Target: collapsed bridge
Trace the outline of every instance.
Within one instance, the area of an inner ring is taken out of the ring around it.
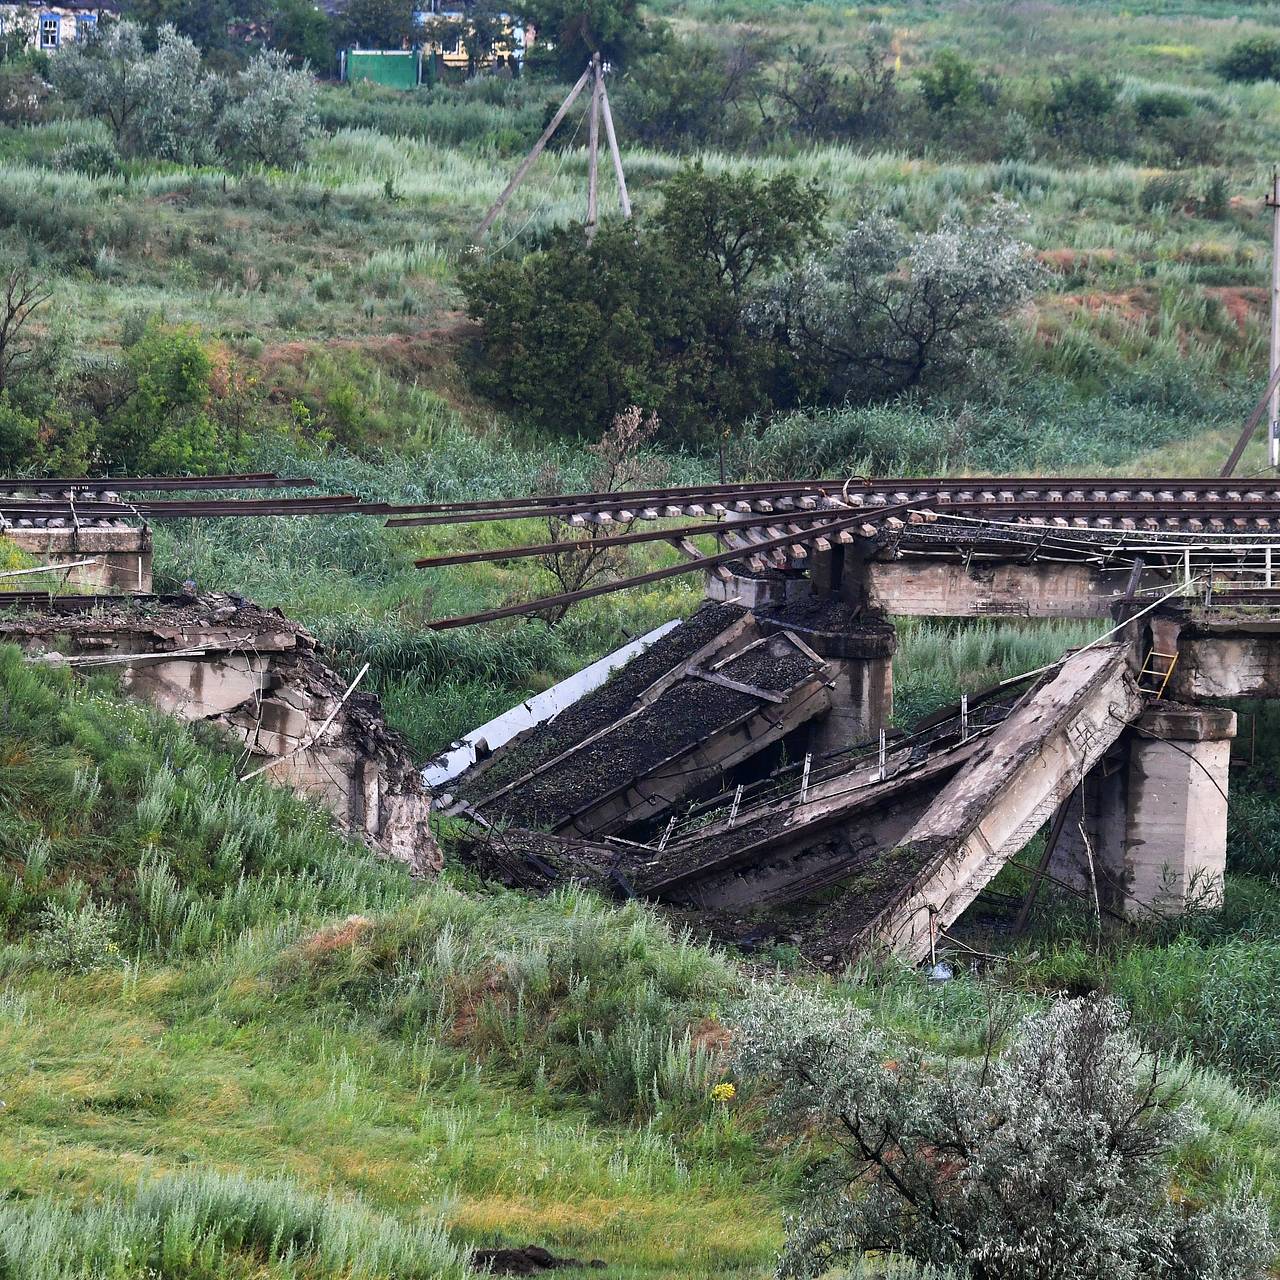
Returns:
[[[883,945],[915,958],[929,955],[976,897],[1043,830],[1048,838],[1031,878],[1087,894],[1098,911],[1131,920],[1220,903],[1225,865],[1228,768],[1236,715],[1222,701],[1280,696],[1279,484],[1201,479],[1019,478],[815,481],[533,498],[426,508],[391,523],[447,525],[541,517],[608,546],[668,540],[684,558],[654,571],[434,625],[492,621],[687,572],[705,572],[707,602],[684,623],[666,627],[466,737],[425,773],[445,811],[470,818],[489,832],[477,845],[496,873],[516,883],[547,884],[572,876],[703,915],[729,937],[785,935],[833,956]],[[892,729],[894,616],[1099,619],[1100,640],[900,735]],[[423,566],[543,554],[572,540],[562,533],[557,541],[434,555]]]

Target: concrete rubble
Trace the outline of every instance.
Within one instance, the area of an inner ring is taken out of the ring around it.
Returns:
[[[442,803],[477,826],[469,858],[484,875],[540,890],[573,878],[615,895],[646,898],[720,937],[746,944],[791,941],[821,962],[840,963],[868,949],[889,949],[916,961],[931,956],[990,883],[1039,833],[1052,831],[1036,879],[1079,894],[1113,918],[1143,919],[1221,904],[1226,857],[1226,802],[1234,712],[1202,703],[1225,698],[1280,695],[1280,626],[1255,617],[1225,618],[1172,601],[1154,611],[1123,600],[1106,605],[1119,622],[1104,641],[1064,655],[1059,663],[902,732],[891,728],[895,629],[858,581],[852,559],[838,573],[818,555],[807,579],[782,573],[708,579],[710,601],[582,696],[557,692],[556,710],[449,780]],[[1105,604],[1073,567],[1015,609],[1016,583],[1005,600],[979,599],[986,576],[961,564],[928,567],[900,561],[902,578],[877,565],[873,594],[903,601],[911,614],[1096,616]],[[751,583],[746,598],[724,598],[739,581]]]
[[[0,615],[0,642],[16,644],[36,660],[120,669],[122,685],[131,695],[181,719],[215,724],[244,750],[243,774],[270,764],[263,776],[315,801],[331,811],[342,827],[420,876],[438,871],[443,859],[429,828],[430,796],[403,740],[385,724],[377,698],[357,690],[343,701],[349,683],[327,665],[313,637],[298,623],[232,595],[177,596],[113,605],[75,616],[30,613]]]

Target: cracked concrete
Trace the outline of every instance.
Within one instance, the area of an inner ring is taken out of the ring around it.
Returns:
[[[428,825],[430,797],[403,740],[386,725],[377,697],[357,691],[343,703],[348,681],[329,667],[311,634],[276,610],[266,610],[237,597],[211,595],[198,598],[180,596],[119,606],[71,617],[32,613],[0,616],[0,641],[16,644],[35,660],[119,669],[122,686],[130,695],[184,720],[216,723],[245,751],[245,774],[266,765],[265,778],[291,788],[329,809],[342,827],[420,876],[438,871],[443,861]]]

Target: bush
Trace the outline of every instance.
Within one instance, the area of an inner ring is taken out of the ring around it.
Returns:
[[[105,414],[97,437],[109,466],[129,474],[177,474],[206,471],[226,458],[215,425],[209,415],[211,362],[209,355],[193,329],[164,326],[158,319],[151,319],[136,342],[125,350],[124,386],[118,401]]]
[[[29,464],[36,458],[40,424],[36,418],[25,414],[13,403],[8,391],[0,391],[0,467],[13,471]]]
[[[1134,111],[1140,123],[1148,124],[1157,119],[1179,118],[1188,116],[1193,111],[1193,105],[1190,99],[1184,94],[1173,91],[1145,91],[1134,98]]]
[[[909,237],[885,212],[864,216],[829,259],[813,260],[779,280],[752,314],[758,332],[784,336],[802,388],[815,397],[838,403],[850,398],[864,402],[947,381],[953,387],[971,374],[980,356],[990,359],[1009,339],[1005,318],[1035,287],[1041,276],[1028,245],[1014,235],[1011,211],[1001,204],[984,222],[970,225],[946,216],[937,231]]]
[[[1221,76],[1229,81],[1250,82],[1265,80],[1280,80],[1280,38],[1260,35],[1239,41],[1217,62],[1216,69]]]
[[[1119,1004],[1107,1000],[1064,1001],[1023,1021],[1006,1047],[1001,1017],[993,1010],[984,1052],[977,1059],[938,1061],[888,1045],[863,1012],[802,991],[762,991],[744,1007],[740,1021],[737,1070],[774,1088],[773,1112],[786,1125],[827,1133],[834,1141],[817,1167],[804,1211],[791,1221],[779,1275],[810,1279],[872,1254],[948,1269],[967,1280],[1020,1280],[1044,1274],[1063,1280],[1119,1276],[1140,1280],[1261,1280],[1277,1246],[1264,1205],[1240,1195],[1195,1209],[1171,1202],[1170,1187],[1174,1151],[1193,1132],[1194,1120],[1163,1080],[1158,1063],[1134,1042]]]
[[[100,177],[118,173],[120,168],[120,158],[112,144],[94,140],[84,140],[67,144],[55,153],[53,163],[56,169],[67,171],[78,171],[94,177]]]
[[[37,953],[45,964],[52,968],[80,974],[97,971],[119,962],[120,949],[116,937],[119,916],[114,910],[89,901],[77,908],[54,903],[44,912],[37,940]]]
[[[1189,197],[1190,191],[1189,179],[1185,175],[1174,173],[1155,175],[1145,182],[1139,194],[1138,203],[1143,212],[1149,213],[1159,208],[1174,209],[1185,203]]]
[[[919,76],[922,97],[928,110],[934,113],[961,110],[978,104],[981,96],[981,81],[974,66],[952,50],[942,50],[934,58],[931,65],[921,70]]]
[[[86,114],[105,120],[122,155],[140,155],[189,163],[206,158],[211,152],[214,80],[204,71],[198,47],[168,24],[159,27],[153,51],[147,48],[142,27],[128,20],[113,23],[102,36],[61,49],[51,62],[54,85]]]
[[[483,359],[472,372],[477,387],[517,407],[541,426],[563,434],[596,434],[631,404],[657,412],[671,438],[698,439],[715,423],[736,421],[767,406],[773,345],[750,338],[743,321],[749,291],[778,266],[793,262],[821,235],[822,193],[786,174],[766,180],[753,173],[714,175],[688,168],[664,184],[662,206],[648,227],[606,223],[590,243],[576,225],[551,233],[541,249],[518,263],[498,257],[480,261],[461,274],[469,311],[483,328]]]
[[[221,150],[233,160],[279,167],[292,167],[304,162],[317,125],[316,82],[309,70],[293,70],[285,53],[265,50],[255,56],[244,71],[235,78],[231,100],[217,125]]]

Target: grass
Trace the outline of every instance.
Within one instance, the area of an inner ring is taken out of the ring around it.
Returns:
[[[534,1238],[571,1254],[607,1257],[616,1276],[759,1274],[778,1240],[775,1176],[762,1178],[745,1159],[746,1140],[713,1111],[708,1095],[719,1069],[709,1051],[691,1048],[689,1037],[736,989],[734,966],[677,936],[637,906],[617,912],[574,893],[542,901],[413,882],[328,830],[320,816],[281,791],[232,783],[231,759],[173,721],[125,705],[108,687],[29,667],[0,649],[0,688],[8,714],[0,739],[0,845],[7,947],[1,954],[0,1043],[6,1126],[0,1136],[0,1172],[16,1194],[0,1216],[0,1249],[22,1250],[21,1275],[143,1275],[157,1257],[173,1276],[455,1275],[456,1255],[434,1226],[443,1217],[455,1244]],[[94,902],[114,913],[118,949],[103,947],[73,970],[49,971],[45,904]],[[730,1204],[751,1206],[755,1226],[731,1228]]]
[[[745,978],[739,962],[693,945],[635,906],[618,910],[572,892],[537,902],[458,881],[421,886],[342,841],[308,808],[263,786],[239,787],[218,745],[121,702],[110,685],[36,673],[0,654],[0,1098],[0,1272],[24,1278],[455,1276],[466,1245],[535,1241],[576,1257],[606,1259],[611,1277],[767,1275],[805,1156],[761,1146],[752,1115],[709,1105],[723,1020]],[[806,410],[745,427],[726,449],[733,476],[1089,469],[1157,474],[1216,470],[1261,385],[1270,225],[1263,209],[1280,87],[1224,85],[1211,64],[1237,38],[1275,29],[1273,9],[1212,0],[1114,5],[761,5],[758,0],[656,0],[678,31],[733,41],[763,24],[777,47],[806,38],[844,58],[871,34],[900,58],[906,82],[942,48],[957,48],[1012,91],[1084,64],[1122,78],[1124,101],[1167,90],[1224,125],[1220,154],[1172,173],[1130,160],[1089,164],[1056,150],[967,160],[976,147],[781,146],[753,156],[714,150],[697,157],[712,171],[792,172],[828,190],[832,235],[874,204],[916,229],[1009,198],[1046,270],[1042,291],[1017,319],[1013,349],[965,395],[865,409]],[[314,475],[321,489],[407,503],[529,493],[552,466],[568,488],[590,487],[583,445],[536,439],[470,391],[462,366],[471,336],[455,283],[476,226],[561,90],[526,80],[412,94],[325,88],[321,142],[292,170],[238,174],[132,162],[110,178],[55,170],[57,148],[103,134],[74,119],[0,129],[0,251],[36,263],[56,291],[45,327],[66,331],[79,362],[108,363],[141,314],[198,326],[216,363],[251,378],[274,433],[254,442],[245,468]],[[371,661],[368,683],[421,755],[697,601],[699,583],[677,581],[590,602],[553,629],[533,619],[463,632],[425,632],[424,620],[523,599],[549,581],[530,561],[416,571],[415,556],[537,539],[539,523],[397,532],[357,519],[159,524],[157,585],[236,590],[305,621],[347,675]],[[1180,1181],[1196,1195],[1252,1177],[1280,1212],[1275,970],[1280,958],[1272,734],[1265,725],[1263,758],[1234,780],[1228,911],[1220,918],[1100,941],[1068,907],[1039,914],[1029,943],[1003,970],[935,985],[894,964],[864,966],[833,986],[835,997],[864,1003],[893,1034],[950,1054],[974,1052],[993,999],[1032,1006],[1066,990],[1111,989],[1127,1000],[1143,1035],[1166,1050],[1208,1125],[1181,1156]],[[1103,625],[915,622],[903,625],[895,672],[900,723],[1088,641]],[[480,253],[518,253],[586,208],[582,135],[536,167]],[[628,180],[641,217],[686,157],[634,144],[619,116]],[[714,478],[714,459],[669,457],[674,483]],[[1202,197],[1220,175],[1230,203],[1213,211]],[[81,957],[88,973],[48,967],[57,955]],[[670,562],[662,549],[636,557],[637,569]],[[1256,441],[1240,471],[1265,464]]]

